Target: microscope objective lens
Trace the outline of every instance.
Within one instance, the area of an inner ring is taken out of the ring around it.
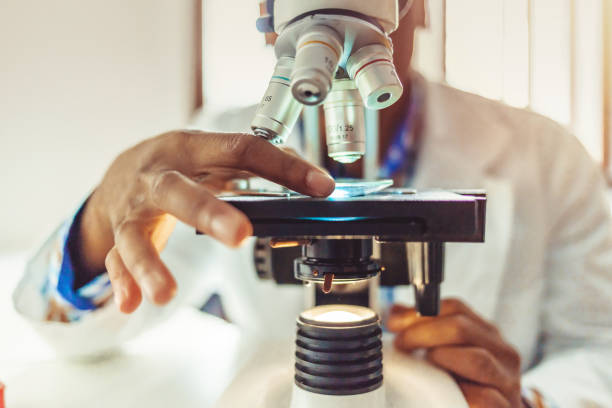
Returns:
[[[390,93],[383,93],[385,94],[381,94],[377,99],[377,101],[381,103],[385,102],[391,97]]]

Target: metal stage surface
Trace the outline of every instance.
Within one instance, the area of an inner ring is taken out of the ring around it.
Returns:
[[[231,204],[246,214],[253,224],[255,236],[268,237],[377,236],[383,239],[409,241],[466,242],[483,242],[486,205],[486,194],[482,191],[447,191],[443,190],[419,191],[404,189],[387,189],[381,192],[358,197],[321,199],[294,194],[265,194],[224,196],[223,200]]]

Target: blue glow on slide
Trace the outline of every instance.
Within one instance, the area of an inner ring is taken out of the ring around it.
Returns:
[[[369,217],[300,217],[299,219],[303,220],[314,221],[336,222],[338,221],[342,222],[343,221],[355,221],[364,220],[368,218]]]

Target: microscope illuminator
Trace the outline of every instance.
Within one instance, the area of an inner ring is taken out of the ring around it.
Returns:
[[[378,315],[369,308],[358,306],[336,304],[316,307],[302,312],[297,320],[295,380],[297,386],[311,392],[330,395],[352,395],[370,392],[382,386],[382,334]]]

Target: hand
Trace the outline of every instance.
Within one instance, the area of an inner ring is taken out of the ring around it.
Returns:
[[[252,226],[245,215],[232,206],[216,198],[214,193],[222,189],[227,181],[246,172],[269,179],[302,193],[314,196],[328,196],[334,189],[333,179],[322,170],[258,137],[247,134],[226,134],[189,131],[177,131],[164,134],[145,141],[119,155],[109,168],[101,183],[89,199],[81,219],[79,244],[80,264],[90,271],[107,270],[113,287],[115,300],[122,312],[132,313],[142,301],[142,290],[146,297],[156,304],[166,304],[176,292],[176,283],[170,272],[160,259],[159,253],[165,246],[177,218],[229,246],[237,246],[252,233]]]
[[[511,408],[522,407],[520,391],[520,356],[510,345],[505,342],[497,328],[480,317],[461,301],[454,299],[442,300],[439,317],[419,317],[415,309],[397,305],[393,306],[387,324],[390,331],[396,333],[395,345],[398,349],[409,352],[419,349],[425,349],[428,360],[453,375],[471,408]]]

